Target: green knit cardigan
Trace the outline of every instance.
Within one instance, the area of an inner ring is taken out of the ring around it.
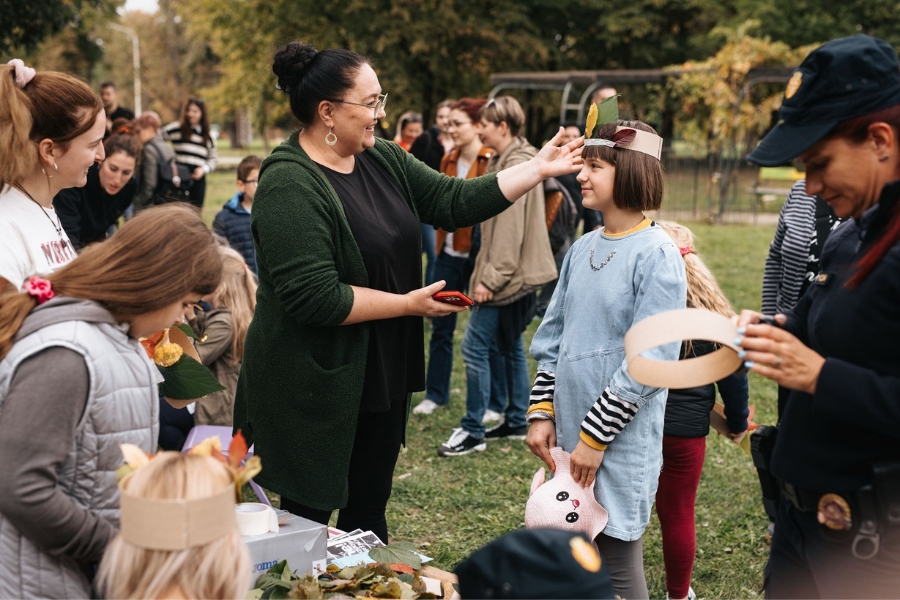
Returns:
[[[348,496],[347,476],[363,386],[368,343],[368,324],[340,325],[350,313],[355,296],[350,286],[368,286],[368,276],[340,200],[325,176],[299,145],[296,132],[263,161],[251,219],[259,276],[256,311],[247,335],[234,412],[234,429],[242,431],[262,460],[263,470],[255,479],[260,485],[311,508],[330,510],[344,507]],[[451,231],[487,220],[512,205],[499,190],[496,173],[469,180],[447,177],[427,167],[396,144],[378,139],[368,152],[395,179],[421,221]]]

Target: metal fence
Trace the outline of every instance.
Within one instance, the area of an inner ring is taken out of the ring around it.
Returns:
[[[662,162],[664,169],[665,185],[664,198],[661,210],[657,212],[657,218],[688,221],[706,221],[716,223],[775,223],[789,186],[785,185],[785,194],[755,194],[754,189],[758,176],[759,169],[742,158],[733,158],[712,154],[705,156],[687,154],[668,148],[663,151]]]

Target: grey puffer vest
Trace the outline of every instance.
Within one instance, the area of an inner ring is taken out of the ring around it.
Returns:
[[[84,357],[90,378],[89,397],[68,454],[58,469],[58,485],[78,506],[111,521],[117,528],[119,517],[119,498],[115,471],[124,462],[118,444],[131,442],[147,452],[155,452],[158,438],[158,397],[157,384],[161,376],[138,342],[127,336],[127,325],[119,325],[107,310],[92,301],[56,298],[35,309],[24,322],[9,353],[0,363],[0,412],[14,373],[21,362],[46,348],[61,346],[76,351]],[[20,534],[13,523],[0,513],[0,597],[87,598],[92,590],[80,564],[64,556],[51,556]],[[39,444],[40,432],[35,432],[35,442]]]

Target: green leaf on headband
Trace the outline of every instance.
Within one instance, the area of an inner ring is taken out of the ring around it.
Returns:
[[[159,384],[159,391],[162,396],[174,400],[191,400],[198,399],[217,391],[225,389],[212,374],[209,369],[186,354],[182,354],[176,363],[168,367],[156,365],[165,380]]]
[[[599,114],[597,123],[600,125],[613,124],[617,123],[619,117],[617,101],[618,96],[614,95],[604,100],[597,105],[598,107]]]

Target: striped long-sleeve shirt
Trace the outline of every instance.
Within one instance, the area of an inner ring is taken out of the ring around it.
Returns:
[[[783,313],[793,308],[800,298],[811,262],[818,263],[818,255],[824,245],[824,240],[820,240],[811,248],[811,243],[816,233],[816,198],[806,194],[805,179],[801,179],[794,184],[781,210],[774,239],[771,244],[765,266],[763,281],[761,310],[765,314]],[[816,254],[811,257],[811,250]]]
[[[604,450],[634,417],[637,411],[637,406],[619,398],[607,387],[587,414],[581,425],[580,439],[596,450]],[[548,371],[538,370],[531,394],[527,420],[546,419],[554,419],[555,415],[553,404],[555,389],[555,374]]]
[[[216,168],[217,158],[217,151],[215,142],[211,137],[207,143],[196,128],[188,140],[182,139],[180,122],[174,122],[162,128],[162,138],[172,143],[176,156],[176,162],[183,164],[190,165],[195,167],[200,166],[208,173]]]

